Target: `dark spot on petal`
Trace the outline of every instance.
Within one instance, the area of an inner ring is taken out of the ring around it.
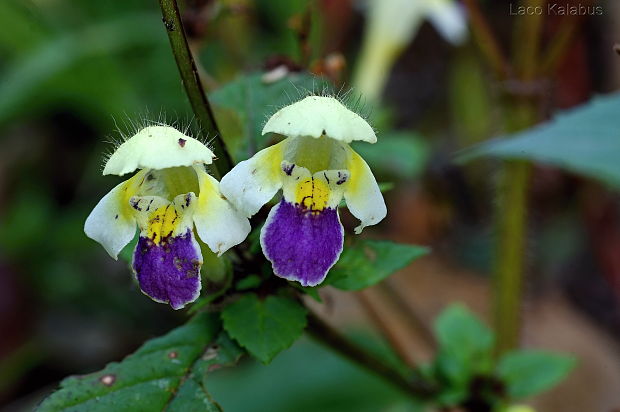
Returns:
[[[287,164],[282,167],[283,172],[287,175],[290,176],[292,175],[292,172],[295,167],[295,165],[293,164]]]
[[[179,138],[178,141],[179,146],[183,148],[185,146],[186,140],[187,139]]]
[[[135,210],[142,211],[142,209],[139,205],[139,200],[135,199],[130,200],[130,202],[131,205]]]
[[[119,215],[117,213],[115,216],[115,219],[118,219]]]
[[[114,384],[116,379],[116,376],[112,374],[105,374],[107,375],[103,375],[100,379],[100,382],[104,385],[109,387],[110,386]]]
[[[326,131],[324,128],[322,131],[322,135],[326,135]]]
[[[338,178],[339,178],[337,182],[335,183],[338,185],[340,185],[344,183],[348,180],[348,175],[340,172],[338,172]]]
[[[253,169],[251,172],[252,175],[255,175],[257,173],[257,169]]]

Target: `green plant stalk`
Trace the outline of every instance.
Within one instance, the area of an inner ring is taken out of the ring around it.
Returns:
[[[498,189],[498,200],[496,213],[498,240],[495,263],[494,284],[494,326],[497,338],[495,349],[496,357],[518,346],[521,329],[521,307],[522,303],[527,224],[528,192],[531,173],[531,163],[524,161],[506,161],[503,166]],[[543,15],[524,16],[518,20],[515,26],[513,42],[515,51],[512,59],[519,80],[526,84],[536,78],[543,19]],[[535,124],[537,117],[534,108],[535,99],[513,95],[508,106],[507,128],[510,132],[520,130]],[[546,0],[524,0],[520,3],[526,7],[544,7]]]
[[[480,50],[490,66],[495,72],[496,76],[501,79],[508,77],[512,69],[500,46],[487,21],[484,17],[481,11],[477,0],[464,0],[464,4],[468,12],[469,25],[471,26],[471,30]]]
[[[520,79],[524,81],[530,81],[536,76],[536,72],[538,68],[538,60],[540,57],[540,48],[543,20],[543,14],[535,14],[522,17],[516,20],[513,36],[513,45],[514,49],[513,64]],[[521,3],[524,7],[533,9],[538,8],[544,8],[548,0],[523,0]]]
[[[524,161],[506,161],[503,167],[498,190],[497,229],[499,241],[496,253],[496,264],[494,276],[494,327],[497,338],[495,351],[498,355],[516,347],[519,341],[521,319],[520,319],[524,263],[527,216],[527,189],[529,185],[531,170],[531,165]]]
[[[162,13],[162,18],[185,90],[200,127],[205,136],[212,138],[210,145],[216,157],[210,169],[212,175],[219,179],[232,168],[232,161],[219,132],[212,110],[200,79],[196,64],[189,47],[176,0],[159,0]]]
[[[410,379],[405,378],[401,373],[392,368],[376,357],[341,335],[317,316],[309,311],[307,331],[309,335],[319,342],[325,345],[336,352],[367,370],[383,378],[402,390],[403,392],[417,400],[429,400],[436,392],[435,388],[418,373],[415,371]]]

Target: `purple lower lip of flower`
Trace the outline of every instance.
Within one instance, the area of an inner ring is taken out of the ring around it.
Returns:
[[[344,237],[343,228],[339,219],[337,209],[329,208],[313,212],[283,200],[271,210],[269,216],[261,234],[261,242],[264,254],[272,262],[273,270],[276,275],[286,279],[300,282],[304,286],[314,286],[320,284],[325,278],[329,270],[336,262],[342,250]]]
[[[156,245],[151,239],[141,236],[134,252],[133,265],[141,290],[156,301],[167,303],[174,309],[180,309],[186,304],[193,301],[198,297],[200,290],[200,269],[202,260],[199,250],[195,245],[191,229],[182,235],[165,239]]]

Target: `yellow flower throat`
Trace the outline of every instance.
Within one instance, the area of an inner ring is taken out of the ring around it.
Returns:
[[[175,231],[181,219],[173,204],[159,207],[149,215],[147,232],[150,239],[157,245],[164,240],[171,236]]]
[[[319,179],[309,178],[297,184],[295,202],[304,208],[313,212],[314,213],[318,213],[327,207],[330,193],[330,189],[326,183]]]

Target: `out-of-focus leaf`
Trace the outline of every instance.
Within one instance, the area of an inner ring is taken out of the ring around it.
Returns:
[[[326,283],[343,290],[360,290],[378,283],[395,272],[403,268],[416,259],[429,253],[429,248],[421,246],[401,244],[388,241],[368,240],[362,240],[351,246],[345,248],[339,260],[327,276]]]
[[[263,363],[269,363],[278,353],[292,345],[302,333],[306,325],[306,310],[294,300],[284,297],[271,295],[262,301],[256,294],[251,293],[245,295],[225,308],[222,313],[224,327],[230,335],[242,346]]]
[[[289,284],[296,289],[311,297],[311,298],[320,303],[322,302],[322,300],[318,292],[318,290],[320,286],[312,287],[305,287],[299,284],[298,282],[290,281]]]
[[[380,182],[382,183],[378,183],[380,191],[383,193],[389,192],[390,191],[394,189],[395,185],[393,182]]]
[[[258,362],[244,363],[235,368],[228,368],[211,375],[209,382],[209,390],[226,411],[261,412],[341,412],[345,411],[366,412],[388,411],[393,412],[420,412],[426,409],[419,405],[414,405],[410,397],[383,379],[372,373],[345,359],[319,344],[302,338],[293,347],[277,356],[269,365],[263,365]],[[368,343],[373,341],[373,336],[365,333],[359,335],[359,340]],[[242,389],[244,396],[239,396]]]
[[[215,368],[233,363],[237,360],[241,353],[240,349],[224,336],[217,337],[221,330],[218,315],[201,313],[184,325],[177,328],[165,335],[147,342],[133,354],[118,363],[111,363],[101,371],[87,375],[67,378],[61,382],[59,389],[42,402],[37,411],[42,412],[113,411],[158,411],[162,410],[177,411],[186,410],[219,411],[219,407],[206,392],[204,381],[206,372]]]
[[[251,274],[241,279],[236,283],[235,288],[240,291],[245,290],[252,289],[258,287],[262,283],[263,279],[259,275],[255,274]]]
[[[256,73],[243,76],[223,86],[211,94],[210,98],[215,106],[218,117],[226,117],[227,121],[222,126],[222,133],[236,161],[247,159],[267,145],[269,137],[261,135],[262,129],[268,117],[274,113],[280,108],[305,96],[308,91],[320,92],[325,84],[322,79],[306,74],[291,74],[280,80],[268,83],[264,82],[260,73]],[[236,116],[239,123],[231,123],[230,116],[223,114],[217,110],[218,108],[232,110]],[[242,130],[242,135],[238,135],[238,130]]]
[[[0,3],[0,25],[3,29],[0,33],[0,53],[7,52],[13,55],[18,55],[22,54],[36,44],[48,34],[46,28],[36,20],[32,13],[23,2],[16,0],[5,0]]]
[[[620,129],[620,92],[596,98],[585,104],[557,115],[554,120],[504,139],[495,139],[469,149],[460,154],[457,160],[463,162],[485,156],[507,159],[523,159],[550,164],[580,174],[594,178],[613,186],[620,187],[620,163],[617,158],[620,151],[620,139],[618,133]]]
[[[574,367],[576,363],[575,359],[569,356],[542,351],[528,350],[510,352],[503,356],[500,360],[497,366],[497,375],[507,386],[508,395],[513,399],[525,398],[549,389],[564,379]]]
[[[267,48],[262,54],[266,56],[281,55],[298,58],[300,53],[299,41],[295,30],[292,30],[291,24],[295,25],[294,21],[301,18],[301,14],[309,9],[319,9],[314,7],[309,7],[309,0],[257,0],[255,3],[257,14],[260,16],[262,23],[266,25],[269,29],[265,36],[261,36],[261,41],[255,43],[257,48]],[[310,33],[310,44],[315,43],[311,32]],[[312,26],[320,24],[314,17]]]
[[[453,387],[460,388],[468,383],[469,379],[474,375],[488,373],[491,365],[491,352],[494,340],[491,330],[463,305],[455,304],[444,310],[435,321],[434,329],[439,345],[439,351],[436,361],[437,373],[442,377],[447,379]]]
[[[377,143],[372,145],[364,142],[356,142],[351,145],[369,164],[374,171],[381,173],[390,174],[402,178],[417,178],[425,168],[428,160],[430,150],[428,144],[417,134],[410,132],[393,132],[379,135]]]
[[[12,255],[16,255],[31,256],[33,245],[43,241],[46,236],[46,229],[50,221],[52,221],[53,211],[49,193],[27,189],[13,198],[8,210],[2,218],[3,222],[0,226],[0,245],[5,253]]]
[[[4,121],[9,117],[25,102],[33,99],[38,90],[44,83],[70,68],[75,66],[88,57],[108,55],[140,45],[151,44],[161,39],[161,27],[153,22],[161,19],[152,13],[143,13],[124,17],[111,21],[88,27],[79,32],[57,35],[39,46],[39,48],[13,63],[4,73],[0,82],[0,122]],[[97,76],[93,75],[85,84],[96,79],[101,74],[100,70]],[[73,76],[73,84],[82,84]]]
[[[318,292],[318,288],[314,287],[301,287],[301,290],[306,294],[316,301],[322,304],[322,300]]]

